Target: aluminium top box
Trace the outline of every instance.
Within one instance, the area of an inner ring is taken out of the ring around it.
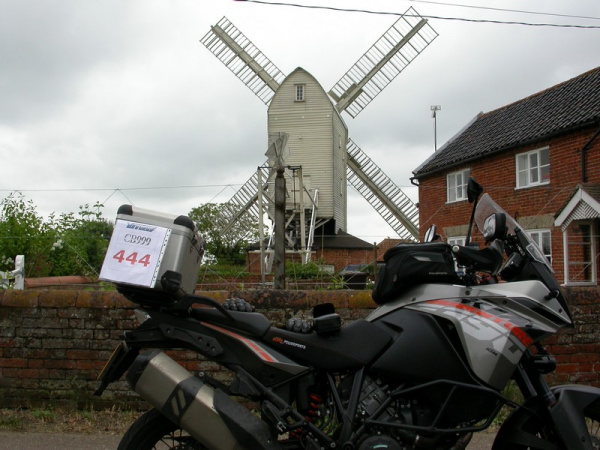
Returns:
[[[101,279],[113,282],[126,294],[134,292],[136,298],[146,295],[150,298],[167,300],[169,292],[165,292],[161,280],[164,275],[172,276],[174,272],[180,280],[180,287],[184,294],[193,294],[197,281],[198,274],[204,251],[204,242],[192,220],[184,215],[176,216],[123,204],[118,210],[114,230],[100,275]]]

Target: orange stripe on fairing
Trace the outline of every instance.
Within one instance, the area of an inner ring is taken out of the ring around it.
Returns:
[[[520,327],[509,321],[494,315],[468,305],[446,300],[433,300],[425,303],[437,304],[437,305],[449,307],[465,311],[491,321],[504,327],[505,328],[527,347],[533,344],[534,342]]]
[[[267,362],[277,362],[277,360],[255,342],[240,335],[220,327],[205,322],[201,322],[201,325],[206,326],[213,329],[239,340],[243,343],[263,360]]]

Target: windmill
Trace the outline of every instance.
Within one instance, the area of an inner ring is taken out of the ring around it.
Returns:
[[[274,155],[274,147],[281,146],[283,136],[288,148],[285,161],[289,187],[286,202],[286,239],[288,248],[300,250],[305,262],[310,259],[315,230],[323,226],[329,235],[346,230],[347,202],[347,181],[351,183],[403,239],[418,240],[418,208],[402,191],[348,136],[348,129],[340,113],[345,112],[354,118],[402,72],[438,35],[432,28],[411,6],[362,56],[327,93],[311,74],[299,66],[287,76],[224,16],[201,40],[202,44],[242,81],[268,108],[269,155]],[[270,170],[264,180],[261,167],[237,192],[222,211],[222,229],[226,230],[244,214],[250,214],[261,222],[265,211],[273,221],[273,205],[272,201],[274,170]],[[262,167],[273,167],[274,162],[271,156]]]

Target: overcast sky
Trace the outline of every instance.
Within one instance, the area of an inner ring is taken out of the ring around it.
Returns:
[[[265,160],[267,107],[198,41],[225,15],[286,75],[299,66],[313,74],[327,92],[354,63],[396,20],[394,16],[270,5],[229,0],[0,0],[0,199],[17,190],[35,203],[40,214],[76,212],[80,204],[104,203],[103,216],[112,220],[123,203],[182,215],[205,202],[226,202]],[[436,120],[438,148],[482,111],[490,111],[547,88],[600,65],[600,28],[592,29],[496,24],[480,20],[600,26],[600,1],[574,0],[486,1],[486,7],[553,14],[545,15],[464,7],[482,2],[375,0],[294,0],[296,4],[330,6],[402,13],[412,6],[423,16],[437,16],[428,21],[440,36],[355,119],[343,113],[351,138],[416,202],[418,193],[409,181],[413,170],[435,150],[431,105],[442,105]],[[350,185],[348,207],[348,232],[374,243],[395,233]]]

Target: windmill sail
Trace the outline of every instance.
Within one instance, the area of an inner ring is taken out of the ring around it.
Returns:
[[[337,102],[336,107],[340,112],[346,111],[354,118],[439,35],[411,6],[405,14],[401,16],[349,70],[335,85],[328,93]]]
[[[312,76],[299,68],[287,77],[242,33],[225,16],[201,39],[201,43],[211,52],[269,107],[269,114],[277,116],[275,120],[268,120],[270,132],[284,132],[311,144],[310,151],[296,151],[301,157],[293,164],[304,171],[304,176],[312,180],[310,191],[299,187],[296,192],[306,192],[305,202],[297,201],[295,195],[290,198],[290,208],[286,208],[286,238],[291,247],[298,247],[309,256],[315,229],[333,219],[344,228],[346,220],[346,178],[360,192],[398,234],[402,239],[418,240],[418,209],[406,195],[351,140],[347,140],[347,127],[336,112],[346,111],[355,118],[390,82],[436,38],[438,34],[411,8],[393,24],[338,82],[327,95],[321,88],[306,91],[324,97],[313,97],[307,102],[294,102],[293,107],[287,103],[294,95],[288,95],[286,89],[295,88],[298,80],[303,84],[318,83]],[[223,209],[221,220],[221,230],[226,231],[246,215],[260,220],[263,216],[259,206],[264,194],[270,202],[263,210],[271,216],[272,199],[268,199],[269,182],[259,184],[259,178],[256,174],[244,184]],[[336,168],[343,191],[341,201],[332,205],[330,175],[324,182],[312,173],[315,154],[324,155],[333,150],[337,152],[333,158],[333,166],[327,171],[319,167],[318,174],[330,174]],[[332,127],[333,131],[326,135],[332,139],[314,139],[320,130],[316,123]],[[329,114],[323,115],[323,104],[340,120],[332,124]],[[342,165],[347,151],[347,167]],[[300,106],[302,122],[297,118]]]
[[[256,171],[240,188],[231,198],[227,203],[223,204],[219,214],[219,226],[222,233],[226,233],[229,229],[237,223],[241,217],[247,214],[255,220],[258,220],[259,215],[258,198],[258,175]],[[268,160],[263,166],[264,168],[267,164]],[[267,184],[263,182],[265,189]]]
[[[350,182],[376,210],[398,234],[400,238],[414,241],[419,239],[418,208],[401,190],[355,143],[348,139],[348,166],[347,175]]]
[[[224,16],[200,41],[207,48],[228,68],[259,98],[268,105],[275,92],[286,76],[240,31]]]

